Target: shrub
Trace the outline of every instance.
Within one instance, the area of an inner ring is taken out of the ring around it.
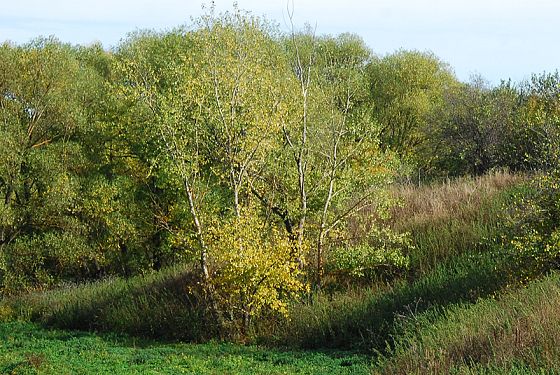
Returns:
[[[287,300],[304,290],[305,286],[299,278],[300,271],[289,239],[284,236],[274,227],[263,225],[258,216],[248,210],[242,215],[211,230],[209,238],[210,255],[214,263],[210,282],[215,290],[220,310],[227,313],[232,323],[237,324],[240,320],[243,324],[242,329],[245,333],[249,326],[251,319],[257,316],[265,309],[287,315]]]
[[[509,250],[510,260],[514,269],[521,272],[530,278],[535,277],[560,266],[560,170],[535,177],[529,184],[527,189],[518,194],[517,204],[510,209],[502,236],[502,242],[505,248]]]
[[[51,232],[29,236],[22,236],[11,245],[4,248],[4,252],[0,256],[0,262],[6,265],[1,286],[4,294],[20,293],[27,290],[48,288],[65,279],[71,279],[78,280],[92,274],[96,269],[95,265],[99,263],[99,257],[81,236],[68,232],[63,233]]]
[[[413,248],[410,237],[407,233],[398,233],[393,231],[387,227],[380,227],[373,225],[367,236],[361,240],[359,244],[346,244],[343,246],[332,249],[328,255],[326,265],[327,272],[339,278],[346,279],[351,279],[359,281],[370,281],[382,273],[394,273],[406,269],[409,263],[407,254],[411,248]]]

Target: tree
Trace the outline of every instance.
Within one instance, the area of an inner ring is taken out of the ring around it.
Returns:
[[[80,220],[79,209],[81,200],[80,187],[80,175],[84,168],[83,150],[76,136],[85,125],[84,100],[89,94],[80,88],[84,76],[72,49],[52,39],[37,39],[25,45],[17,47],[5,44],[0,47],[0,106],[1,110],[0,137],[0,193],[2,197],[0,212],[0,254],[9,270],[8,275],[11,279],[3,282],[15,288],[24,287],[36,283],[50,283],[53,276],[59,276],[69,273],[74,275],[88,272],[89,267],[96,257],[87,241],[87,226]]]
[[[224,327],[226,317],[241,318],[246,329],[253,314],[258,313],[263,305],[275,310],[282,306],[280,299],[288,297],[286,285],[302,287],[297,281],[297,269],[292,269],[293,257],[282,256],[282,243],[266,219],[255,210],[250,211],[255,216],[248,221],[243,211],[251,207],[250,179],[259,173],[268,150],[272,147],[280,131],[278,87],[282,87],[278,72],[282,58],[266,27],[257,19],[238,12],[217,17],[211,14],[198,20],[199,28],[191,32],[179,31],[182,48],[176,51],[177,58],[160,70],[150,57],[150,42],[144,42],[129,56],[124,55],[118,66],[123,78],[115,89],[136,104],[131,107],[148,119],[155,131],[151,136],[155,146],[151,162],[153,170],[166,182],[160,185],[164,190],[180,188],[182,198],[173,203],[179,209],[185,204],[188,208],[188,228],[170,228],[178,240],[184,243],[187,251],[197,253],[203,283],[213,313]],[[251,264],[241,261],[242,270],[232,266],[239,258],[252,259]],[[273,277],[271,266],[289,271]],[[240,298],[219,298],[225,295],[236,295]],[[247,276],[240,279],[239,272]]]
[[[425,52],[400,50],[395,53],[373,59],[368,65],[367,69],[369,80],[371,96],[375,110],[374,116],[381,126],[380,133],[381,146],[385,149],[391,149],[413,164],[421,163],[425,155],[418,151],[427,139],[426,129],[430,124],[431,114],[443,104],[443,97],[444,93],[458,84],[456,79],[449,66],[431,53]]]
[[[148,130],[147,134],[149,149],[142,151],[138,150],[137,156],[148,165],[147,174],[153,168],[158,168],[162,187],[174,188],[181,192],[188,208],[189,219],[198,248],[198,258],[202,278],[206,284],[209,278],[208,261],[208,248],[205,239],[203,224],[200,215],[204,185],[201,167],[204,163],[200,155],[198,130],[199,125],[193,113],[201,106],[176,95],[182,73],[181,70],[191,66],[183,66],[180,58],[173,59],[173,56],[183,56],[187,52],[184,37],[179,30],[165,37],[156,35],[144,34],[133,36],[131,42],[122,48],[116,67],[120,77],[113,88],[125,100],[131,102],[129,110],[138,112],[132,120],[138,131]],[[153,127],[148,127],[146,123],[151,123]]]
[[[492,88],[480,77],[473,77],[472,81],[445,93],[445,105],[434,112],[430,132],[430,141],[427,148],[434,156],[425,162],[425,168],[433,174],[463,175],[467,174],[476,175],[484,174],[493,168],[506,167],[510,166],[512,156],[505,155],[512,152],[511,137],[517,114],[517,95],[514,89],[505,84],[496,88]]]
[[[367,88],[364,70],[369,54],[360,39],[350,35],[343,35],[337,38],[316,38],[311,31],[300,34],[293,34],[284,41],[290,57],[294,95],[286,96],[290,101],[289,116],[283,117],[283,145],[274,152],[276,168],[270,169],[256,180],[254,191],[260,201],[282,220],[286,229],[294,240],[300,264],[306,256],[313,266],[310,271],[317,287],[321,288],[325,245],[329,234],[344,224],[346,220],[368,205],[380,187],[389,182],[392,168],[390,158],[379,149],[376,129],[367,106]],[[306,254],[306,247],[313,243],[313,252]],[[266,191],[265,186],[275,188]]]
[[[212,162],[212,170],[217,178],[231,193],[231,205],[235,216],[240,217],[243,204],[242,195],[246,197],[249,193],[250,179],[263,165],[264,158],[270,151],[281,129],[281,117],[285,115],[286,110],[282,108],[282,71],[284,67],[283,57],[278,46],[271,37],[272,29],[260,19],[248,16],[237,10],[233,13],[227,13],[218,18],[210,16],[203,17],[199,28],[192,36],[195,47],[187,62],[193,65],[193,76],[184,80],[191,86],[183,88],[183,92],[191,95],[187,100],[200,103],[199,121],[205,126],[201,127],[204,139],[203,145],[207,159]]]
[[[523,162],[525,169],[541,169],[549,171],[557,168],[560,154],[560,72],[535,74],[527,81],[521,84],[519,96],[521,100],[520,117],[520,125],[516,130],[516,138],[518,146],[524,157]]]

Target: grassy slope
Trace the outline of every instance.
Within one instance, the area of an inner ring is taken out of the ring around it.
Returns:
[[[508,192],[515,189],[523,180],[520,176],[502,172],[495,173],[475,178],[461,178],[445,183],[419,187],[404,185],[396,188],[393,194],[404,203],[392,211],[393,220],[391,224],[394,229],[411,233],[415,247],[411,254],[411,269],[414,274],[419,275],[429,271],[444,262],[462,254],[475,251],[485,251],[489,242],[495,234],[499,223],[499,215],[503,213],[503,208],[510,199]]]
[[[296,347],[358,348],[379,352],[374,371],[390,373],[533,373],[538,370],[548,374],[560,367],[560,352],[553,348],[560,347],[560,319],[560,277],[554,275],[520,290],[511,287],[516,281],[507,279],[508,265],[502,262],[499,251],[487,243],[495,236],[498,223],[497,216],[511,197],[507,191],[520,180],[505,173],[477,179],[455,181],[450,184],[418,189],[404,187],[395,193],[404,199],[405,206],[395,212],[394,228],[411,231],[416,247],[411,256],[412,270],[406,278],[390,285],[357,289],[334,295],[319,296],[313,303],[294,305],[291,320],[257,325],[257,333],[265,342]],[[282,352],[253,347],[224,344],[184,345],[155,345],[139,348],[114,337],[43,330],[31,324],[6,323],[0,327],[0,342],[10,343],[10,348],[0,346],[0,373],[19,367],[32,371],[34,366],[41,366],[41,372],[88,372],[85,366],[103,372],[144,372],[161,367],[162,372],[232,373],[368,373],[365,356],[312,352]],[[123,332],[141,336],[186,339],[205,327],[197,323],[197,314],[190,299],[185,297],[183,277],[177,269],[148,277],[97,283],[64,290],[29,295],[0,303],[0,315],[23,317],[61,327]],[[86,357],[85,362],[75,357],[81,350]],[[96,355],[105,358],[103,362],[95,362]]]
[[[379,368],[385,374],[407,374],[424,373],[437,374],[460,373],[557,373],[560,367],[560,274],[553,274],[543,279],[532,282],[526,287],[511,291],[497,298],[482,299],[471,305],[458,305],[450,307],[438,316],[422,315],[411,317],[405,323],[404,332],[399,338],[396,346]]]
[[[0,373],[35,374],[175,374],[370,374],[368,361],[366,357],[353,354],[266,350],[258,347],[219,343],[193,344],[136,343],[127,338],[110,335],[99,335],[75,331],[47,330],[31,323],[12,322],[0,324]]]

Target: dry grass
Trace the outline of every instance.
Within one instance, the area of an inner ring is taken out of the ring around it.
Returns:
[[[504,205],[508,205],[511,198],[508,192],[523,182],[525,177],[505,172],[495,172],[484,176],[473,178],[461,178],[451,181],[426,186],[400,185],[393,187],[392,193],[394,198],[401,202],[399,206],[393,207],[388,224],[396,231],[410,233],[415,249],[410,253],[411,271],[418,276],[431,270],[439,264],[462,254],[486,250],[496,235]]]
[[[456,220],[472,220],[483,205],[489,198],[504,190],[517,184],[525,179],[520,175],[501,171],[474,178],[462,178],[432,185],[420,186],[410,184],[394,186],[393,195],[403,204],[392,209],[392,224],[395,229],[407,229],[414,226],[443,221],[452,218]]]

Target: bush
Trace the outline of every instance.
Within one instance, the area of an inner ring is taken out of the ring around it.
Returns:
[[[213,261],[213,270],[210,280],[220,309],[234,326],[242,321],[241,331],[246,332],[252,319],[260,315],[264,309],[287,315],[287,301],[305,289],[305,285],[299,278],[301,271],[298,266],[292,245],[287,237],[283,235],[274,227],[264,225],[256,214],[247,209],[241,216],[211,230],[209,238],[210,256]],[[238,328],[233,327],[236,332]]]
[[[373,226],[366,237],[361,239],[360,243],[354,245],[350,244],[346,244],[346,246],[335,248],[330,251],[327,258],[326,267],[327,273],[338,279],[362,281],[371,281],[381,274],[394,274],[400,271],[407,269],[409,262],[407,255],[409,251],[413,248],[410,237],[407,233],[401,234],[393,231],[387,227],[383,227]]]
[[[519,192],[517,202],[510,210],[502,236],[502,242],[505,248],[509,250],[510,260],[515,270],[520,270],[529,278],[536,277],[552,269],[560,268],[560,172],[557,171],[535,177],[529,184],[527,191]]]
[[[7,295],[37,289],[42,289],[51,287],[63,280],[79,280],[93,274],[96,270],[96,265],[100,264],[99,254],[95,254],[93,250],[81,236],[68,232],[63,233],[48,232],[31,236],[22,236],[11,245],[4,248],[4,252],[0,256],[0,262],[6,266],[0,286],[2,293]]]

